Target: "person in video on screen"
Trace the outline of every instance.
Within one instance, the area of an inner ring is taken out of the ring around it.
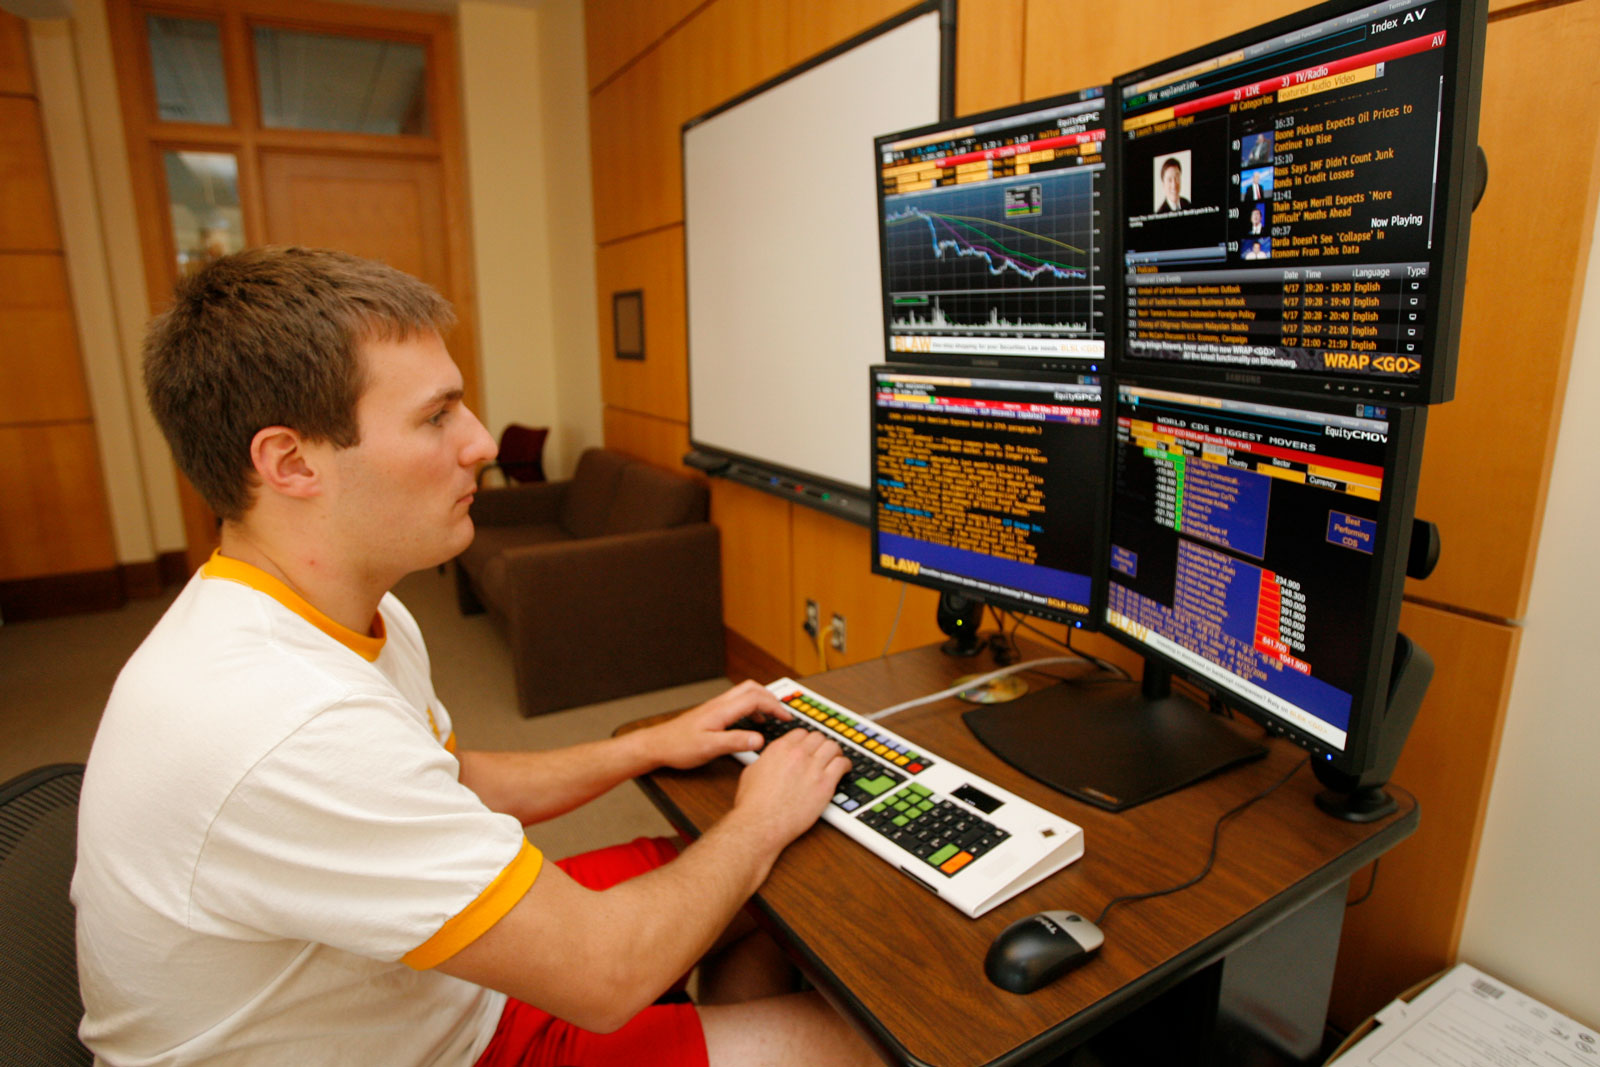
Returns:
[[[173,305],[152,323],[145,346],[146,393],[181,468],[221,519],[220,545],[129,660],[112,691],[86,768],[73,894],[85,1015],[80,1034],[102,1063],[273,1065],[707,1064],[876,1062],[863,1041],[814,993],[795,993],[791,968],[740,911],[784,847],[814,822],[849,764],[834,743],[798,729],[776,741],[741,774],[733,809],[692,845],[653,838],[549,862],[523,830],[581,805],[627,779],[660,767],[688,768],[763,743],[758,732],[728,728],[745,715],[789,716],[766,690],[749,682],[654,727],[563,750],[513,753],[464,750],[434,689],[420,629],[390,590],[403,575],[447,561],[471,543],[474,477],[496,446],[464,401],[462,378],[443,341],[453,313],[440,294],[408,275],[340,252],[254,248],[219,260],[179,285]],[[702,958],[697,1005],[671,992]]]
[[[1183,164],[1177,156],[1167,158],[1161,165],[1159,171],[1160,191],[1155,209],[1155,213],[1166,213],[1186,209],[1191,206],[1190,200],[1181,196],[1183,176]]]

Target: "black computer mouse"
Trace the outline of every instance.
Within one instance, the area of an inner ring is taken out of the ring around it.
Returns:
[[[985,959],[985,972],[990,981],[1001,988],[1019,994],[1031,993],[1085,962],[1098,952],[1105,939],[1099,928],[1078,914],[1067,911],[1046,911],[1018,920],[1006,928],[991,944]]]

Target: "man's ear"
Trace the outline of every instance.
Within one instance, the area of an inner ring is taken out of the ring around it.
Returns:
[[[292,498],[307,498],[319,495],[322,489],[319,466],[312,451],[297,430],[283,426],[271,426],[258,431],[252,439],[250,452],[253,466],[262,483],[262,488]]]

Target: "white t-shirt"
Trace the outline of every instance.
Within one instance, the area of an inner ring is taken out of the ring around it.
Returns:
[[[465,1065],[473,1062],[492,1037],[505,997],[430,969],[491,928],[531,886],[543,862],[513,817],[492,813],[460,782],[450,718],[432,691],[427,655],[417,624],[395,597],[385,596],[370,636],[355,633],[322,614],[284,585],[252,566],[218,555],[192,579],[119,675],[89,757],[80,806],[78,862],[73,884],[80,975],[86,1011],[80,1034],[103,1063],[120,1065],[261,1064]]]

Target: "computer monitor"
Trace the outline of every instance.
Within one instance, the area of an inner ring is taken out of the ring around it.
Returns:
[[[1118,77],[1122,206],[1120,233],[1125,289],[1120,309],[1125,348],[1116,363],[1118,370],[1357,396],[1380,402],[1443,402],[1453,391],[1471,201],[1476,179],[1476,131],[1485,17],[1485,0],[1429,2],[1336,0]]]
[[[1108,315],[1107,275],[1114,271],[1104,243],[1113,195],[1106,158],[1109,117],[1107,90],[1101,87],[875,138],[886,348],[891,360],[1036,367],[1045,370],[1098,372],[1106,356]]]
[[[882,364],[871,369],[873,458],[872,571],[1081,628],[1098,619],[1100,580],[1096,567],[1103,524],[1108,433],[1102,382],[1097,375],[1048,376],[1020,371],[935,369]]]
[[[1105,631],[1159,664],[1180,671],[1230,705],[1311,751],[1314,763],[1359,776],[1375,756],[1389,695],[1426,409],[1353,400],[1309,400],[1262,393],[1208,389],[1204,394],[1124,381],[1117,385]]]
[[[1343,818],[1374,818],[1393,803],[1382,789],[1410,722],[1408,717],[1432,673],[1425,653],[1396,638],[1426,408],[1230,389],[1119,379],[1109,403],[1112,432],[1104,633],[1144,655],[1143,683],[1064,695],[1048,689],[1008,705],[966,713],[967,724],[998,754],[1034,777],[1091,803],[1116,811],[1146,801],[1264,752],[1169,684],[1176,672],[1201,691],[1304,747],[1329,792],[1318,802]]]

